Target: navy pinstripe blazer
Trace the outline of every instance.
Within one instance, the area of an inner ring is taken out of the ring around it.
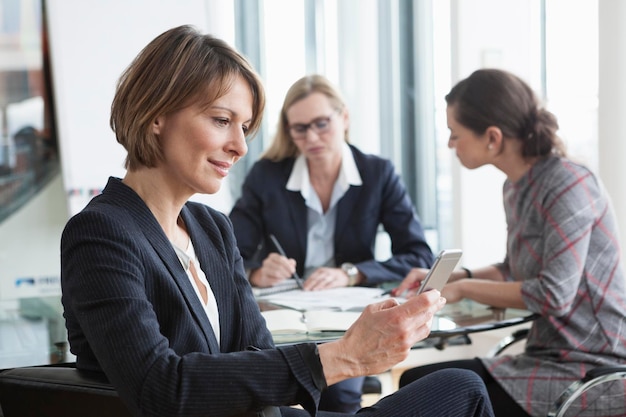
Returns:
[[[338,203],[334,240],[336,266],[348,261],[355,264],[367,278],[366,285],[375,285],[387,281],[401,281],[412,267],[429,268],[434,260],[432,252],[426,241],[423,228],[401,180],[390,161],[374,155],[367,155],[351,145],[353,156],[362,179],[362,186],[351,186]],[[276,251],[269,239],[269,234],[274,234],[285,249],[287,256],[296,260],[298,273],[303,275],[306,256],[307,228],[307,208],[301,193],[287,190],[286,185],[294,164],[295,158],[288,158],[278,162],[262,159],[256,162],[246,177],[241,195],[230,214],[239,248],[244,259],[246,268],[258,268],[269,253]],[[377,232],[380,223],[389,234],[392,245],[392,257],[384,262],[376,262],[374,252]]]
[[[301,403],[308,409],[314,409],[319,399],[320,387],[315,386],[312,374],[322,370],[318,359],[313,365],[305,360],[304,345],[274,349],[272,339],[250,290],[228,217],[210,208],[196,203],[187,203],[181,213],[218,304],[221,333],[219,348],[208,319],[169,241],[149,209],[134,191],[115,178],[110,178],[102,194],[91,201],[87,207],[68,222],[61,239],[61,265],[62,299],[71,350],[77,357],[77,368],[104,372],[132,411],[144,416],[256,415],[255,411],[269,405]]]

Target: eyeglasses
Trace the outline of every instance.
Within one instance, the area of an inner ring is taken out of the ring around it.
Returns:
[[[334,113],[326,117],[320,117],[315,119],[307,124],[296,124],[288,126],[288,130],[290,131],[291,135],[294,140],[301,140],[306,138],[308,130],[310,129],[318,135],[323,134],[329,131],[331,126],[331,120]]]

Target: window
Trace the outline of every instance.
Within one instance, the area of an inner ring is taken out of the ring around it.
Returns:
[[[448,131],[446,126],[444,97],[454,83],[481,67],[497,67],[512,71],[526,80],[559,120],[560,129],[559,134],[564,140],[571,156],[584,162],[594,169],[597,164],[598,62],[598,1],[528,0],[503,3],[498,0],[476,0],[472,2],[439,1],[433,2],[435,55],[435,89],[438,172],[437,170],[438,224],[442,247],[459,246],[464,249],[464,263],[469,266],[480,266],[503,259],[506,248],[506,227],[503,214],[501,188],[505,176],[494,167],[483,167],[472,171],[462,168],[452,153],[447,149]],[[477,244],[477,235],[481,243]]]
[[[465,172],[448,148],[444,97],[454,83],[479,67],[494,66],[510,70],[521,76],[546,100],[548,108],[559,117],[561,133],[572,155],[594,167],[597,163],[597,18],[597,0],[522,0],[506,4],[498,0],[477,0],[471,3],[448,0],[425,1],[351,0],[239,0],[238,12],[247,19],[237,26],[238,47],[247,55],[255,58],[268,91],[268,104],[263,133],[251,147],[244,171],[253,163],[272,136],[284,94],[291,83],[306,73],[320,72],[336,83],[343,92],[351,113],[351,141],[365,151],[386,157],[393,161],[404,182],[425,227],[433,249],[464,245],[464,238],[477,234],[471,220],[475,214],[492,218],[498,231],[502,217],[499,175]],[[504,248],[504,233],[494,232],[493,245],[482,252],[496,253]],[[490,214],[472,212],[477,200],[494,210]],[[234,181],[233,195],[238,196],[240,181]],[[469,249],[468,256],[480,258]],[[493,183],[483,184],[484,176]]]
[[[247,171],[270,140],[275,129],[283,98],[289,86],[303,75],[315,72],[323,74],[336,84],[343,93],[351,115],[351,141],[365,152],[377,154],[392,160],[403,179],[425,227],[431,231],[427,236],[432,243],[438,240],[434,113],[432,85],[432,30],[430,2],[414,2],[378,0],[266,0],[262,2],[242,0],[237,3],[237,45],[252,61],[264,79],[268,95],[268,102],[263,131],[250,147],[243,171]],[[238,172],[240,179],[233,182],[236,189],[246,172]],[[238,196],[241,190],[233,189],[233,195]],[[253,13],[255,6],[260,13]]]
[[[546,30],[545,43],[545,77],[547,106],[558,118],[561,136],[571,157],[581,161],[597,172],[598,164],[598,93],[599,89],[598,46],[598,2],[586,0],[545,0],[545,26]]]
[[[67,215],[58,154],[49,67],[44,4],[42,0],[0,0],[0,235],[4,237],[0,242],[0,314],[3,318],[0,322],[0,368],[39,364],[62,360],[65,348],[66,332],[61,312],[58,251],[59,237]]]
[[[0,68],[0,223],[23,206],[60,171],[59,164],[53,115],[47,56],[47,47],[42,24],[42,1],[30,1],[4,0],[0,9]]]

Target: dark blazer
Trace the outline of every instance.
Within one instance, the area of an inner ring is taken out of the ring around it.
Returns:
[[[181,213],[218,305],[221,335],[219,347],[209,321],[170,242],[148,208],[137,194],[118,179],[111,178],[102,194],[94,198],[82,212],[70,219],[61,237],[61,267],[62,297],[71,351],[77,357],[77,368],[104,372],[131,410],[139,416],[248,416],[267,405],[301,403],[308,409],[314,409],[319,399],[321,387],[316,386],[322,371],[319,358],[310,356],[317,351],[313,344],[274,349],[272,339],[250,290],[228,217],[204,205],[188,202]]]
[[[373,155],[367,155],[350,145],[362,182],[362,186],[351,186],[343,197],[339,200],[334,238],[336,266],[348,261],[355,264],[366,277],[365,285],[374,285],[387,281],[402,280],[412,267],[430,267],[434,259],[432,252],[425,239],[423,228],[403,184],[390,161]],[[274,234],[282,245],[288,257],[296,260],[298,273],[303,274],[307,247],[307,208],[301,193],[287,190],[286,185],[294,164],[295,158],[288,158],[277,162],[261,159],[253,165],[244,182],[241,196],[235,204],[230,214],[240,251],[247,269],[258,268],[270,252],[277,252],[269,239],[269,234]],[[380,223],[390,236],[392,244],[392,257],[384,262],[377,262],[374,258],[376,236]]]

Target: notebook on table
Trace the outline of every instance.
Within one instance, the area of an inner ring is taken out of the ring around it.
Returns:
[[[252,291],[255,297],[265,296],[267,295],[279,293],[296,289],[298,289],[297,283],[295,279],[287,279],[271,287],[266,287],[262,288],[258,287],[252,287]]]

